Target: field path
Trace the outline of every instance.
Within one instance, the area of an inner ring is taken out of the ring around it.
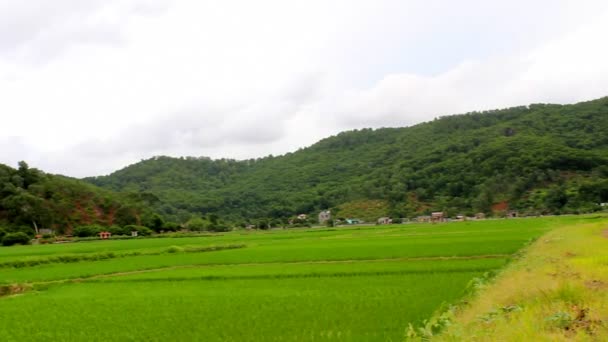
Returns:
[[[13,284],[5,286],[6,292],[0,292],[0,298],[5,297],[3,298],[21,295],[29,290],[54,285],[69,283],[77,283],[92,280],[148,273],[191,268],[207,268],[227,266],[256,266],[269,265],[328,264],[341,264],[371,262],[391,262],[416,261],[467,260],[488,259],[507,258],[512,256],[512,254],[486,254],[488,255],[456,256],[418,257],[396,258],[366,259],[321,260],[303,261],[267,262],[235,263],[207,264],[199,264],[179,265],[138,270],[117,272],[82,277],[61,279],[29,283]],[[19,291],[11,291],[11,289],[19,289]]]
[[[68,279],[62,281],[84,281],[88,280],[145,273],[164,271],[169,270],[191,268],[206,268],[226,266],[251,266],[274,265],[283,265],[287,264],[291,265],[304,264],[341,264],[368,262],[388,262],[411,261],[418,261],[465,260],[488,259],[506,258],[512,256],[511,254],[493,254],[489,255],[464,256],[442,257],[429,257],[407,258],[393,258],[371,259],[357,259],[335,260],[301,261],[272,262],[260,263],[235,263],[213,264],[200,264],[182,265],[156,268],[131,271],[102,274],[84,278]]]

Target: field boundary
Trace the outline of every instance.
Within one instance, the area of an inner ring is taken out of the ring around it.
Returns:
[[[121,258],[167,254],[168,253],[197,253],[210,252],[233,249],[246,248],[245,244],[235,244],[233,245],[201,246],[187,246],[183,247],[177,246],[172,246],[159,250],[142,252],[138,251],[118,253],[114,252],[105,252],[78,254],[70,254],[54,256],[45,258],[41,258],[22,260],[14,260],[0,263],[0,268],[25,268],[48,264],[65,263],[72,263],[86,261],[100,261]]]
[[[509,265],[490,284],[484,284],[468,305],[451,308],[446,312],[437,315],[432,319],[447,328],[442,332],[425,336],[414,336],[413,340],[438,341],[524,341],[608,341],[608,248],[606,220],[601,223],[572,225],[558,228],[544,235],[524,251],[519,259]]]
[[[514,256],[511,254],[490,254],[486,255],[460,256],[417,257],[397,258],[365,259],[323,260],[271,262],[233,263],[173,265],[172,266],[117,272],[80,277],[44,281],[9,284],[0,285],[0,298],[9,297],[15,295],[19,295],[32,290],[43,290],[50,286],[71,283],[90,282],[102,279],[147,273],[160,272],[181,269],[187,269],[208,268],[230,266],[253,266],[276,265],[292,265],[339,264],[381,262],[425,261],[477,260],[484,259],[506,259]],[[189,278],[196,280],[215,280],[214,276],[209,277]],[[312,274],[308,277],[320,277],[325,276],[322,274]],[[406,273],[424,273],[424,271],[403,271]],[[458,270],[454,272],[479,271],[472,269],[466,270]],[[237,277],[226,277],[226,279],[237,279]],[[278,275],[274,278],[278,279],[283,276]],[[287,279],[291,275],[282,275]],[[344,276],[349,276],[349,273],[344,273]],[[292,278],[299,276],[293,274]],[[224,278],[217,277],[219,281]],[[374,274],[381,275],[376,272]]]
[[[116,278],[110,280],[100,281],[100,278],[89,278],[84,281],[89,282],[127,283],[148,282],[168,282],[191,281],[218,281],[241,280],[262,280],[273,279],[278,280],[282,279],[329,278],[377,276],[404,275],[410,274],[415,275],[421,274],[444,273],[464,273],[488,271],[492,268],[461,268],[463,269],[445,270],[413,270],[391,271],[346,272],[340,272],[326,273],[316,272],[296,274],[279,274],[267,275],[263,274],[257,275],[247,275],[227,276],[215,275],[191,277],[152,278],[132,279],[120,279],[120,276],[106,277],[102,278]]]

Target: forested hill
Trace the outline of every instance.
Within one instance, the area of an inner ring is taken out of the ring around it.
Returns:
[[[185,221],[193,214],[213,213],[232,220],[255,218],[285,218],[301,213],[314,213],[321,209],[332,208],[336,211],[356,215],[354,208],[361,208],[361,216],[373,206],[375,215],[384,214],[396,217],[410,217],[436,210],[444,210],[450,214],[484,212],[491,214],[508,208],[530,213],[561,213],[598,210],[600,202],[608,202],[608,97],[598,100],[570,105],[540,104],[444,117],[410,127],[354,130],[324,139],[314,145],[283,156],[241,161],[189,157],[185,158],[156,157],[127,167],[108,176],[86,179],[92,183],[112,190],[152,192],[161,199],[158,209],[171,219]]]
[[[151,194],[134,193],[130,194],[124,193],[119,194],[108,190],[102,189],[82,181],[61,176],[47,174],[35,168],[31,168],[24,162],[20,162],[17,170],[0,163],[0,233],[4,233],[5,228],[9,231],[21,231],[33,236],[36,228],[52,229],[57,233],[69,235],[74,227],[93,224],[104,226],[119,225],[139,224],[148,217],[154,216],[151,209],[156,198]]]

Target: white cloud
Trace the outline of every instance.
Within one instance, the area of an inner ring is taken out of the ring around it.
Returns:
[[[608,52],[603,40],[608,30],[608,5],[602,1],[539,1],[532,4],[521,1],[488,2],[471,0],[456,3],[444,1],[311,1],[307,2],[226,0],[222,2],[156,1],[38,1],[25,4],[0,0],[0,138],[0,162],[15,164],[20,158],[48,171],[78,176],[104,174],[143,158],[159,154],[246,158],[287,152],[312,143],[321,138],[351,128],[409,125],[441,115],[539,102],[573,102],[608,95]]]

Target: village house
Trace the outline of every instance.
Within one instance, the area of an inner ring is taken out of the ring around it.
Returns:
[[[318,218],[318,222],[321,224],[323,224],[330,220],[331,220],[331,214],[330,210],[325,210],[320,212]]]
[[[390,224],[392,223],[392,219],[388,217],[382,217],[377,220],[378,225],[379,224]]]
[[[297,219],[302,220],[306,220],[308,219],[308,215],[306,214],[299,214],[297,217]]]
[[[431,216],[418,216],[416,219],[417,222],[422,223],[426,223],[431,222]]]
[[[353,218],[348,218],[344,221],[348,224],[357,224],[362,223],[359,219]]]
[[[432,212],[431,215],[431,221],[434,223],[438,222],[442,222],[446,221],[446,220],[444,212]]]
[[[103,231],[98,234],[101,240],[102,239],[108,239],[110,238],[112,234],[111,233],[107,231]]]
[[[474,217],[477,220],[482,220],[486,218],[486,217],[485,213],[483,213],[479,212],[481,213],[476,213]]]
[[[513,210],[512,210],[508,212],[507,213],[506,217],[509,218],[517,218],[519,215],[517,211]]]

